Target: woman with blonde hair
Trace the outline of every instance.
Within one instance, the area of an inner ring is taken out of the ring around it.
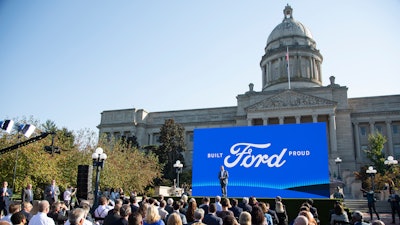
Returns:
[[[305,216],[308,220],[308,225],[318,225],[316,220],[314,218],[311,212],[305,210],[301,210],[298,215],[299,216]]]
[[[182,220],[179,214],[177,213],[173,213],[171,214],[170,214],[168,218],[167,225],[183,225],[182,222]]]
[[[250,225],[252,224],[252,220],[251,215],[249,212],[245,211],[244,211],[240,214],[239,219],[239,224],[242,225]]]
[[[162,220],[160,215],[159,214],[158,209],[153,205],[149,205],[147,209],[146,214],[143,221],[143,225],[165,225],[164,221]]]

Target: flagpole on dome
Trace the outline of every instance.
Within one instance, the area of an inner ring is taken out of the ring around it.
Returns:
[[[290,73],[289,58],[289,52],[288,47],[287,45],[286,59],[287,63],[287,67],[288,81],[288,89],[291,89],[290,78]]]

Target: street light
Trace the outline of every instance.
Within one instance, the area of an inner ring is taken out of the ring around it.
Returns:
[[[95,211],[98,205],[98,199],[99,185],[100,175],[100,171],[104,166],[104,162],[107,158],[107,155],[104,153],[102,148],[100,147],[98,147],[92,155],[93,162],[93,166],[97,167],[96,168],[96,176],[95,185],[94,200],[92,210]]]
[[[389,166],[398,164],[398,161],[393,159],[395,158],[392,156],[388,156],[387,160],[384,161],[384,164]]]
[[[388,166],[388,170],[390,174],[392,171],[392,166],[397,165],[398,163],[398,161],[393,158],[395,157],[391,156],[388,156],[387,160],[384,161],[384,164]],[[389,184],[389,192],[393,187],[391,186],[393,186],[390,182]]]
[[[338,157],[335,159],[335,163],[337,164],[338,174],[337,179],[340,180],[341,180],[340,171],[340,165],[342,161],[342,159]]]
[[[366,169],[366,173],[371,177],[371,183],[372,191],[374,191],[374,177],[377,172],[378,171],[374,169],[373,166],[369,166],[367,170]]]
[[[179,189],[179,175],[182,171],[183,165],[180,160],[177,160],[173,166],[175,169],[176,167],[177,179],[177,186]]]

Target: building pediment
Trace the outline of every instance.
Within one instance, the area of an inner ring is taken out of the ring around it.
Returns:
[[[267,110],[275,110],[292,108],[327,107],[331,107],[336,105],[336,102],[326,99],[314,96],[304,94],[290,90],[285,91],[280,93],[267,99],[261,101],[246,108],[248,112]]]

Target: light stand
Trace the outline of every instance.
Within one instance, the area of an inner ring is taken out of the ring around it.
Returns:
[[[335,162],[337,165],[338,174],[337,179],[340,180],[342,179],[340,173],[340,165],[342,161],[342,159],[338,157],[335,159]]]
[[[96,209],[98,205],[98,196],[99,188],[100,174],[100,170],[104,167],[104,163],[107,158],[107,155],[104,153],[102,148],[98,147],[92,155],[93,162],[93,166],[97,167],[96,168],[96,178],[95,183],[94,200],[92,209],[93,213]]]
[[[182,171],[183,165],[180,160],[177,160],[173,166],[175,169],[176,167],[177,179],[177,188],[179,188],[179,175]]]
[[[367,170],[366,169],[366,173],[370,176],[371,180],[371,186],[373,192],[375,190],[374,183],[374,177],[377,172],[378,171],[374,169],[373,166],[369,166]]]

